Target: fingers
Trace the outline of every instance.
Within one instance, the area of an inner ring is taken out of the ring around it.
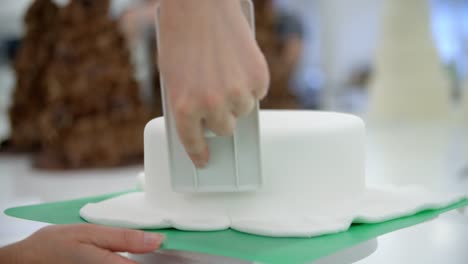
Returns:
[[[262,89],[258,84],[256,89],[249,89],[244,86],[239,86],[229,90],[225,95],[209,95],[198,101],[191,99],[184,99],[178,98],[172,100],[178,102],[174,106],[174,117],[178,134],[181,142],[193,163],[199,168],[205,167],[209,159],[209,149],[204,134],[205,127],[219,136],[231,136],[236,126],[236,119],[250,113],[255,106],[256,100],[256,96],[262,96],[266,92],[267,88]],[[253,91],[257,91],[258,95],[254,95]],[[213,92],[217,89],[211,89]],[[263,86],[267,87],[267,83]]]
[[[260,61],[262,66],[261,67],[257,67],[253,70],[252,75],[253,85],[252,94],[257,100],[261,100],[262,99],[267,95],[269,86],[270,84],[270,75],[265,57],[260,53],[261,58],[260,56],[259,62]]]
[[[98,264],[137,264],[136,262],[126,258],[118,254],[111,251],[99,248],[91,245],[82,245],[80,249],[76,251],[74,255],[67,259],[68,263],[77,263]]]
[[[201,116],[201,114],[188,106],[189,105],[182,105],[175,108],[175,121],[177,130],[180,140],[186,151],[192,161],[197,167],[202,168],[206,165],[209,159],[209,153],[207,144],[204,137],[204,131]]]
[[[165,238],[162,234],[151,233],[135,230],[116,228],[93,225],[81,225],[79,232],[81,242],[92,244],[96,247],[114,252],[146,253],[153,251],[159,248],[163,242]]]
[[[229,94],[228,100],[230,103],[232,111],[235,117],[241,117],[246,115],[250,113],[253,109],[257,101],[263,99],[267,94],[270,82],[270,75],[265,58],[261,53],[258,59],[261,63],[262,67],[256,67],[249,71],[249,76],[248,81],[242,82],[231,88]]]
[[[248,89],[242,89],[242,87],[232,89],[230,97],[230,102],[232,114],[236,117],[241,117],[246,115],[251,112],[255,105],[255,98],[250,94]]]
[[[228,136],[232,135],[236,125],[236,120],[235,116],[227,111],[222,111],[224,112],[217,112],[209,114],[207,118],[206,119],[206,127],[213,132],[218,136]]]

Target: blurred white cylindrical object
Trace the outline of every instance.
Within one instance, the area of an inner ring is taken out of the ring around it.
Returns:
[[[444,70],[432,37],[430,22],[430,10],[428,0],[387,0],[384,7],[384,13],[380,41],[378,45],[375,60],[375,72],[371,85],[371,100],[369,117],[376,121],[397,121],[434,120],[447,118],[450,111],[450,89],[448,76]]]
[[[372,185],[385,185],[385,184],[398,186],[415,185],[420,185],[435,190],[445,190],[453,184],[447,178],[451,176],[450,159],[451,136],[453,129],[451,122],[421,122],[410,124],[397,124],[376,126],[372,126],[368,128],[367,182]]]
[[[468,76],[464,81],[462,85],[462,101],[463,119],[465,121],[463,124],[466,126],[468,126],[468,122],[465,122],[468,121]]]

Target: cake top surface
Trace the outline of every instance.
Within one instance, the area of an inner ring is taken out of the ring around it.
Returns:
[[[364,122],[358,117],[353,115],[333,112],[309,111],[305,110],[299,111],[294,110],[276,111],[274,110],[270,111],[261,111],[260,120],[261,129],[278,131],[281,132],[304,130],[309,131],[323,131],[321,130],[332,131],[338,129],[344,129],[348,127],[360,126],[364,126]]]
[[[272,131],[282,133],[304,131],[334,131],[351,127],[364,127],[364,123],[362,119],[356,116],[349,114],[333,112],[302,110],[262,110],[260,113],[260,126],[261,130]],[[164,122],[164,117],[158,117],[151,122],[151,126],[155,128],[163,128]]]

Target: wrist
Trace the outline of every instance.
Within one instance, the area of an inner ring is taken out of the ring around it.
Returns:
[[[183,13],[189,13],[210,12],[216,10],[230,10],[235,9],[240,7],[240,0],[196,0],[198,1],[190,0],[160,0],[160,5],[162,10],[167,13],[176,15]]]

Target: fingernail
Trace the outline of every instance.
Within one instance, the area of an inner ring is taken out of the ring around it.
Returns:
[[[144,242],[145,246],[149,246],[160,245],[165,239],[165,235],[162,234],[145,232],[144,235]]]
[[[199,168],[203,168],[205,167],[207,163],[204,159],[200,158],[194,158],[193,163],[194,161],[195,166]]]
[[[206,149],[203,153],[195,155],[192,156],[192,159],[196,167],[200,168],[204,168],[207,165],[208,161],[208,152]]]

